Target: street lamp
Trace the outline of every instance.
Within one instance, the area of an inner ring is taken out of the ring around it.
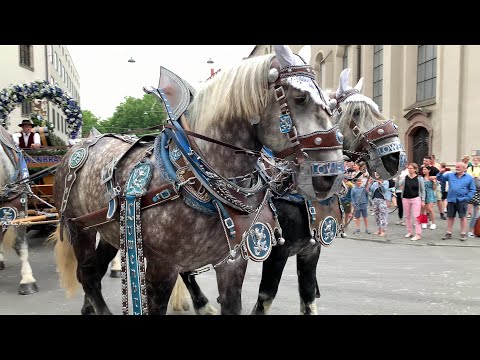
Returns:
[[[211,64],[214,64],[214,61],[210,58],[207,62],[207,64],[210,64],[211,66],[211,75],[209,76],[213,77],[215,72],[214,71],[213,65]]]
[[[132,57],[127,61],[130,63],[135,63],[135,61]]]

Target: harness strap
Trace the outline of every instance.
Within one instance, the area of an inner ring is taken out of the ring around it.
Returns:
[[[169,183],[163,186],[148,191],[141,199],[141,209],[143,210],[163,203],[169,200],[176,200],[179,196],[178,192],[174,185]],[[101,225],[107,223],[106,218],[108,210],[108,206],[97,211],[74,218],[70,219],[82,228],[88,228]]]
[[[338,124],[331,129],[327,131],[318,131],[308,135],[299,136],[298,139],[299,144],[302,151],[309,150],[342,149],[343,147],[341,142],[337,135]],[[296,150],[293,148],[288,148],[276,154],[277,157],[284,158],[295,153],[296,155]]]
[[[65,183],[63,197],[60,210],[60,214],[63,214],[67,204],[71,189],[76,179],[76,174],[78,170],[82,168],[88,157],[88,151],[91,146],[95,145],[97,141],[103,137],[104,135],[97,137],[88,139],[85,141],[71,154],[68,162],[69,166],[69,172],[65,178]]]

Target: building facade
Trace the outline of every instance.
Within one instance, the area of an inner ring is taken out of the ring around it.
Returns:
[[[480,81],[480,45],[311,45],[311,58],[306,60],[314,67],[318,84],[324,89],[334,89],[338,87],[339,75],[344,68],[351,68],[351,86],[355,85],[360,77],[364,77],[362,93],[371,98],[378,104],[385,117],[393,119],[399,127],[401,139],[405,146],[409,161],[422,163],[423,156],[435,154],[438,162],[444,161],[451,165],[460,160],[463,154],[480,154],[480,145],[479,126],[476,117],[480,110],[480,103],[476,88]],[[264,55],[273,52],[272,45],[256,45],[250,56]],[[294,53],[299,53],[304,45],[289,45]]]
[[[52,84],[56,84],[65,91],[80,104],[80,79],[72,59],[65,45],[0,45],[0,90],[11,85],[45,80]],[[19,131],[18,124],[22,118],[28,118],[32,112],[39,112],[54,125],[55,134],[67,142],[68,137],[66,117],[61,108],[55,104],[45,99],[40,101],[25,101],[9,114],[7,130],[12,133]]]

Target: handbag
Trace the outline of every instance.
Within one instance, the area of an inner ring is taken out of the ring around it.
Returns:
[[[419,224],[427,224],[428,222],[428,218],[427,214],[420,214],[417,218]]]
[[[480,238],[480,218],[478,218],[475,224],[474,231],[474,235],[479,236]]]

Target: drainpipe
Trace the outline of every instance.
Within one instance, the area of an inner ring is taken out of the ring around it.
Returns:
[[[357,45],[357,83],[360,80],[361,76],[361,45]]]
[[[46,65],[45,63],[46,76],[46,80],[48,84],[49,82],[48,65],[49,61],[48,56],[48,45],[44,45]],[[46,111],[47,109],[46,119],[49,123],[50,122],[49,115],[49,110],[50,106],[48,101],[47,99],[47,104]],[[52,52],[52,56],[53,58],[53,54]],[[41,99],[42,101],[44,100],[42,99]]]

